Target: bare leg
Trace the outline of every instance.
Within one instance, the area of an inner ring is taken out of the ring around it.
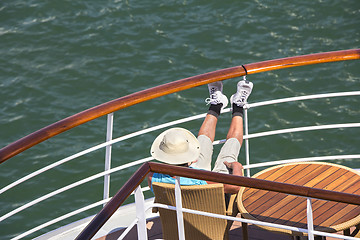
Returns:
[[[215,138],[215,134],[217,122],[218,121],[217,117],[213,116],[214,115],[207,114],[203,122],[198,134],[200,137],[200,135],[204,135],[208,137],[211,141],[212,142],[213,142]]]
[[[227,139],[234,138],[235,138],[239,141],[240,145],[242,145],[243,139],[243,118],[240,116],[234,116],[232,119],[229,130],[228,129]]]
[[[203,135],[207,136],[213,142],[215,138],[216,131],[216,127],[218,119],[214,116],[209,114],[207,114],[205,118],[199,131],[198,136]],[[240,116],[234,116],[231,121],[231,122],[227,135],[226,139],[235,138],[239,141],[240,145],[242,145],[243,139],[243,118]]]

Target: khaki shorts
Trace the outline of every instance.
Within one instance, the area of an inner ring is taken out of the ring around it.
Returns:
[[[223,161],[232,162],[237,161],[241,145],[240,145],[239,141],[235,138],[231,138],[226,141],[222,147],[215,163],[214,167],[212,171],[216,172],[225,173],[229,173],[229,171],[225,165]],[[195,167],[206,170],[211,171],[211,166],[213,151],[213,146],[212,142],[208,137],[204,135],[198,136],[198,140],[200,144],[200,155],[197,162],[191,165]]]

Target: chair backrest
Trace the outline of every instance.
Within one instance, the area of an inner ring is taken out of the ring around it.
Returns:
[[[209,184],[207,185],[203,185],[181,186],[182,206],[185,208],[207,212],[225,215],[225,205],[223,184]],[[184,220],[185,238],[188,239],[228,239],[227,220],[187,213],[183,213]],[[178,235],[176,213],[175,211],[161,208],[159,210],[162,226],[163,234],[163,238],[167,240],[178,239]],[[155,202],[173,206],[175,206],[174,184],[159,183],[153,182],[153,188],[155,196]]]

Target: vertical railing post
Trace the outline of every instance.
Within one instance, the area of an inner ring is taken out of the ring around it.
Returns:
[[[148,239],[147,234],[146,222],[145,209],[145,203],[144,196],[141,189],[140,184],[135,190],[135,198],[136,210],[136,214],[138,221],[137,225],[138,239],[141,240],[146,240]]]
[[[244,134],[247,136],[248,136],[248,106],[246,103],[243,107],[244,111],[244,127],[243,125],[244,130]],[[248,138],[246,138],[245,141],[245,149],[246,165],[248,166],[250,165],[249,148],[249,142]],[[250,168],[248,168],[247,167],[246,172],[247,177],[250,177]],[[243,76],[243,80],[246,81],[246,76],[247,75]]]
[[[245,103],[243,110],[244,108],[244,132],[246,136],[248,135],[248,113],[247,109],[248,109],[247,105]],[[250,163],[249,150],[249,139],[247,138],[245,140],[245,152],[246,160],[246,164],[248,167]],[[250,168],[248,168],[246,169],[247,177],[250,177]]]
[[[175,180],[175,197],[176,209],[178,228],[178,232],[179,240],[185,240],[184,225],[183,217],[182,204],[181,194],[180,183],[180,177],[177,176]]]
[[[106,142],[108,142],[112,140],[113,128],[113,121],[114,113],[111,113],[107,115],[107,127]],[[109,198],[110,182],[110,174],[106,174],[104,177],[104,185],[103,198],[104,200]],[[111,168],[111,153],[112,145],[108,145],[107,147],[106,145],[105,162],[105,171],[110,170]]]
[[[311,198],[307,198],[307,221],[308,235],[308,239],[310,240],[314,240],[314,236],[313,231],[314,230],[313,225],[313,213],[312,209]]]

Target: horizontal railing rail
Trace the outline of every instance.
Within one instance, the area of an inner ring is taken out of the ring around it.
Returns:
[[[142,165],[125,184],[83,230],[77,237],[76,239],[82,240],[89,239],[95,235],[98,231],[115,212],[124,202],[127,198],[145,178],[149,172],[153,172],[167,174],[174,176],[178,176],[198,179],[215,182],[265,190],[305,197],[351,204],[360,205],[360,195],[332,191],[296,185],[265,180],[232,175],[213,172],[209,175],[209,171],[180,167],[159,163],[149,162]]]
[[[354,154],[350,155],[338,155],[328,156],[308,157],[289,159],[287,159],[275,161],[265,162],[252,164],[243,166],[244,169],[249,169],[272,166],[277,165],[290,163],[299,162],[306,162],[323,161],[327,161],[343,159],[343,160],[348,159],[360,159],[360,154]]]
[[[149,161],[153,159],[154,158],[150,157],[131,163],[120,166],[107,171],[101,172],[86,178],[80,180],[64,187],[63,187],[51,192],[44,195],[25,204],[24,204],[17,208],[0,217],[0,222],[22,211],[43,201],[64,192],[96,179],[105,176],[106,174],[110,174],[127,168],[131,166],[135,166],[142,163]]]
[[[6,146],[0,150],[0,163],[4,162],[14,156],[37,144],[68,130],[95,119],[127,107],[159,97],[214,82],[251,74],[268,71],[300,66],[323,63],[350,60],[360,59],[360,49],[351,49],[331,52],[312,54],[266,61],[233,67],[199,75],[179,80],[148,89],[125,96],[89,109],[59,121],[28,135]]]
[[[204,113],[176,120],[155,126],[135,132],[122,136],[89,148],[51,164],[31,173],[0,189],[0,194],[1,194],[18,185],[38,175],[65,163],[87,154],[106,147],[141,135],[176,125],[203,118],[207,115]],[[278,99],[266,101],[251,103],[248,104],[248,108],[254,108],[264,106],[291,102],[317,99],[350,96],[360,96],[360,91],[352,91],[350,92],[344,92],[321,94],[308,95],[304,96],[287,98]],[[267,131],[248,135],[244,135],[244,139],[249,139],[257,137],[275,135],[277,134],[290,133],[297,131],[308,131],[322,129],[326,129],[344,127],[359,127],[360,123],[347,123],[349,124],[335,125],[321,125],[298,128],[283,129],[274,131]],[[226,140],[224,139],[214,141],[214,145],[223,143]],[[231,108],[227,108],[222,111],[225,112],[230,112]]]
[[[253,220],[242,218],[216,214],[208,212],[199,211],[185,208],[181,208],[184,213],[190,213],[205,216],[224,219],[227,220],[239,222],[245,222],[243,223],[258,225],[262,226],[282,229],[291,231],[295,232],[299,232],[308,234],[309,233],[308,229],[301,228],[284,225],[273,223],[264,222],[264,221]],[[313,234],[315,234],[319,236],[331,237],[335,238],[344,239],[357,240],[358,238],[341,235],[331,233],[327,233],[313,230]],[[176,207],[171,206],[162,204],[154,203],[149,206],[146,210],[146,211],[154,207],[167,209],[175,211]],[[128,225],[127,231],[125,231],[120,235],[119,239],[123,239],[126,235],[135,225],[138,221],[139,220],[135,220],[129,227]]]

